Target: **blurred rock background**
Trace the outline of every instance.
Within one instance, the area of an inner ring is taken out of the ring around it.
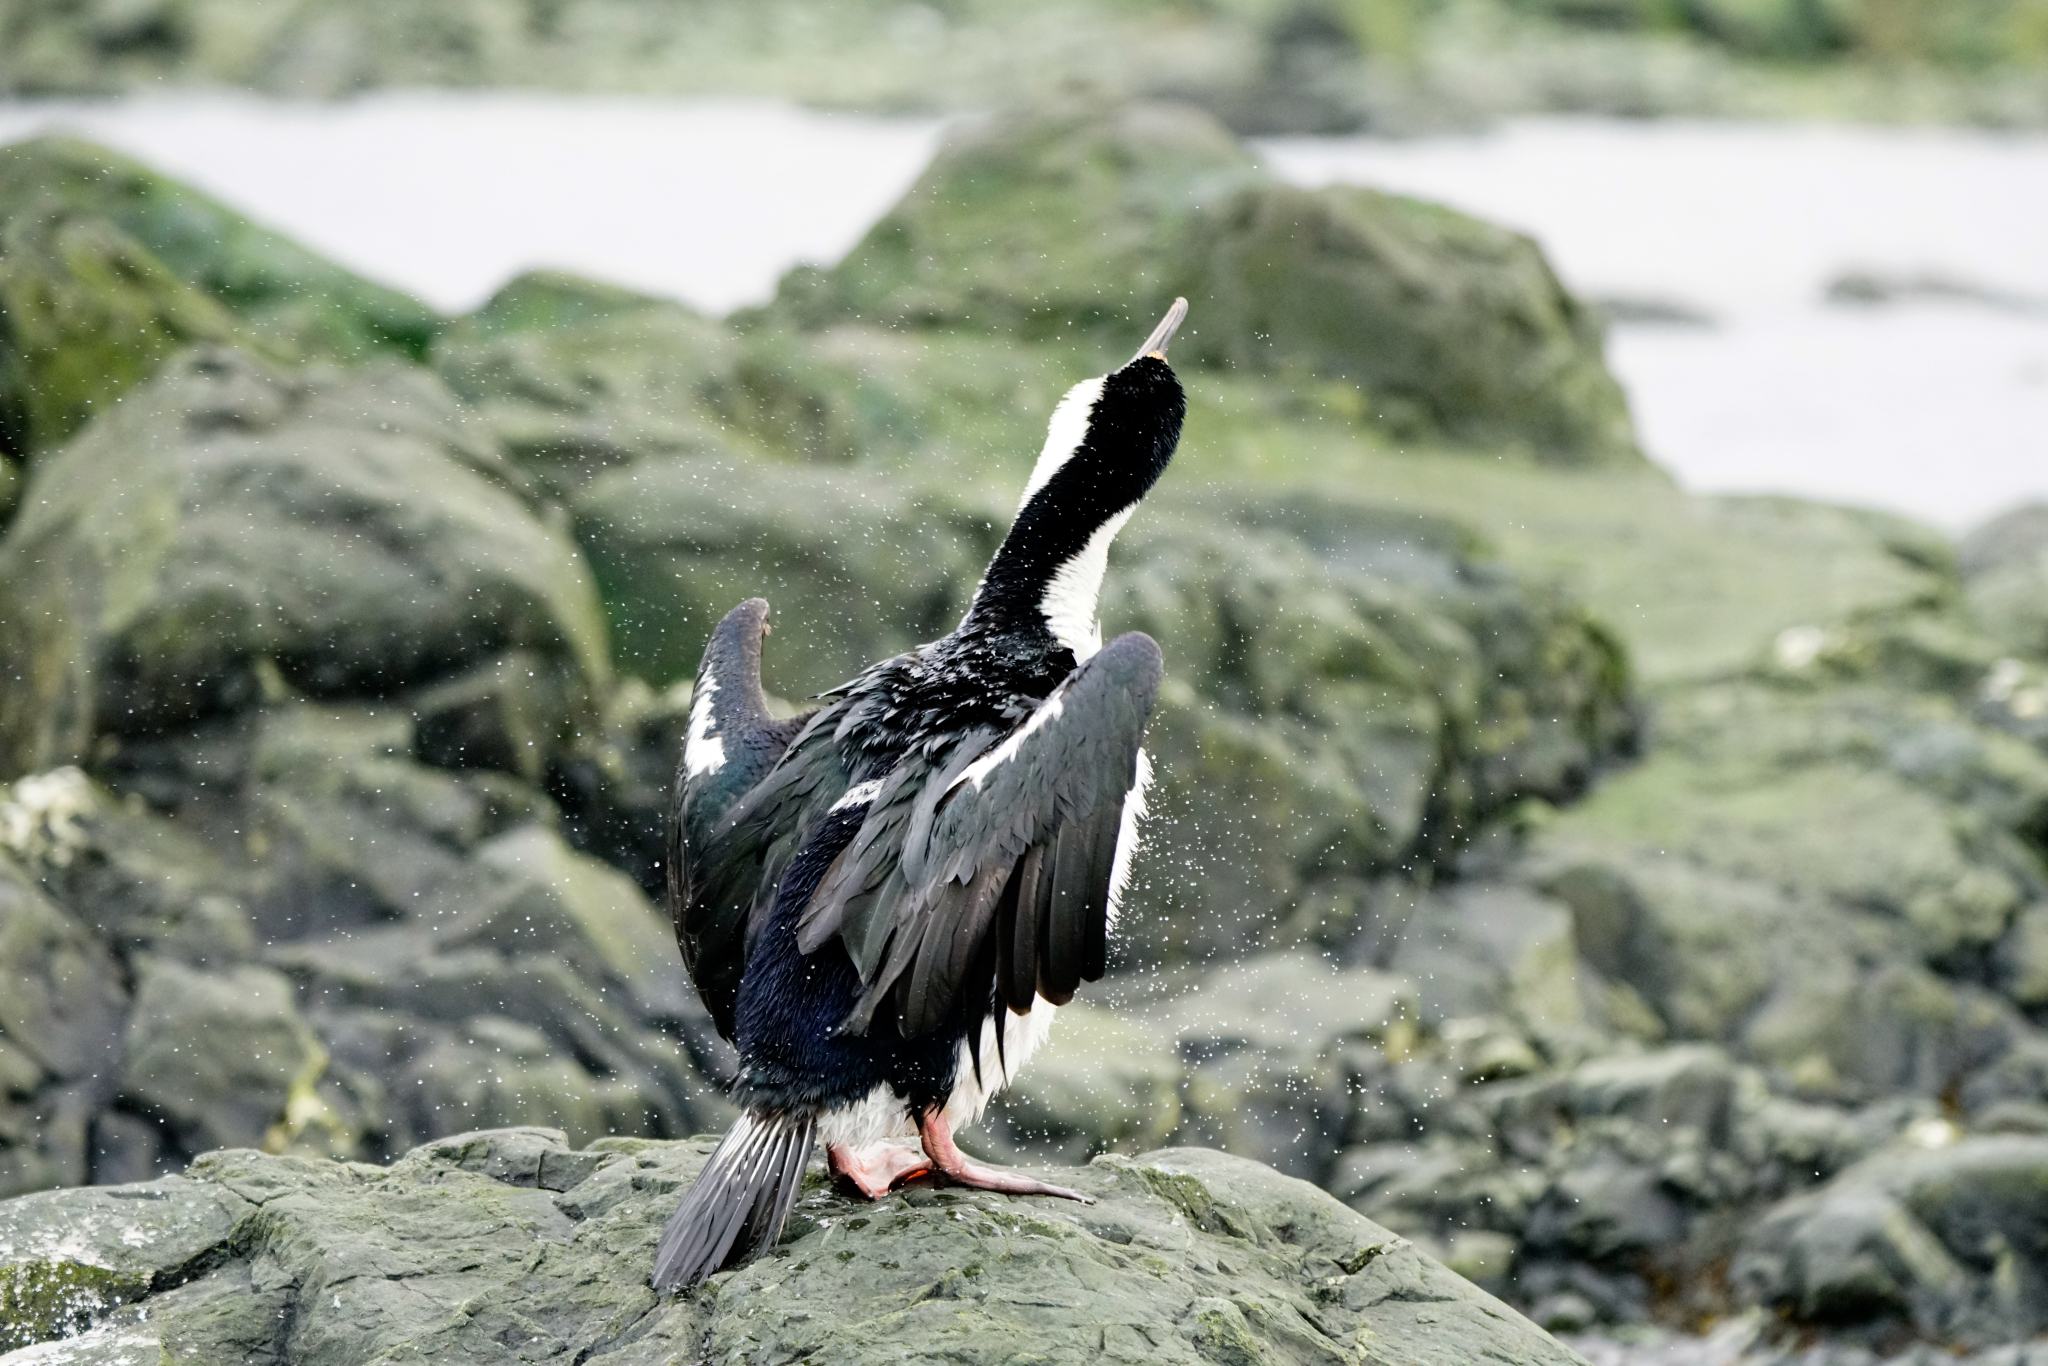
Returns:
[[[0,91],[32,95],[106,93],[168,81],[243,86],[279,94],[331,97],[383,86],[524,86],[573,91],[765,95],[875,110],[947,109],[1063,97],[1078,87],[1112,97],[1194,100],[1242,133],[1414,132],[1519,112],[1806,116],[1823,113],[1886,121],[1935,118],[2034,127],[2048,119],[2048,8],[2039,0],[1135,0],[1006,5],[987,0],[857,0],[825,6],[801,0],[475,0],[430,5],[309,0],[258,6],[243,0],[15,0],[0,17]]]
[[[1241,131],[1427,126],[1513,107],[1719,112],[1858,102],[1879,82],[1959,118],[2032,120],[2047,21],[2025,3],[1461,4],[1371,0],[1340,8],[810,11],[624,4],[247,8],[194,4],[11,7],[0,21],[0,79],[18,91],[99,91],[173,77],[314,94],[417,81],[770,91],[890,109],[952,101],[917,72],[948,71],[1014,111],[959,123],[925,176],[841,264],[791,271],[772,302],[722,320],[609,285],[536,271],[456,319],[368,282],[117,153],[58,137],[0,147],[0,1194],[149,1178],[219,1146],[388,1161],[433,1136],[497,1125],[548,1124],[575,1141],[721,1129],[730,1056],[689,991],[659,909],[659,822],[702,639],[731,603],[758,592],[775,604],[767,682],[790,706],[958,618],[1063,388],[1116,362],[1176,293],[1195,305],[1175,356],[1194,399],[1182,454],[1112,558],[1104,624],[1158,635],[1171,667],[1150,743],[1161,777],[1111,980],[1074,1008],[980,1139],[1010,1161],[1205,1143],[1312,1180],[1599,1353],[1711,1327],[1722,1359],[1866,1360],[1937,1347],[2006,1362],[2048,1312],[2048,516],[2023,508],[1957,543],[1899,518],[1786,499],[1687,496],[1642,455],[1593,310],[1566,292],[1529,239],[1437,206],[1364,190],[1283,185],[1245,153]],[[1632,95],[1571,75],[1587,54],[1648,74]],[[1461,95],[1460,63],[1483,61],[1492,105]]]

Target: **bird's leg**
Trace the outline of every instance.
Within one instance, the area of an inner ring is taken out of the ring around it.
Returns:
[[[1072,1190],[1042,1182],[1019,1173],[986,1166],[971,1160],[957,1148],[941,1108],[934,1106],[924,1111],[918,1121],[919,1134],[925,1152],[934,1167],[954,1184],[1008,1194],[1053,1196],[1093,1205],[1093,1198]]]
[[[850,1182],[868,1199],[877,1200],[889,1194],[896,1185],[930,1171],[932,1164],[922,1152],[904,1145],[888,1142],[877,1142],[858,1147],[834,1144],[827,1144],[828,1164],[834,1175]]]

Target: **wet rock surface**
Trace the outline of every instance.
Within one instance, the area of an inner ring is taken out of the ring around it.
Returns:
[[[527,1128],[458,1135],[410,1152],[387,1169],[225,1150],[204,1156],[184,1174],[141,1185],[38,1195],[0,1204],[0,1302],[12,1310],[1,1342],[25,1362],[111,1362],[152,1350],[171,1360],[309,1363],[438,1358],[470,1362],[865,1361],[941,1354],[952,1360],[1290,1361],[1344,1363],[1569,1363],[1578,1359],[1515,1312],[1321,1191],[1246,1160],[1191,1148],[1099,1159],[1069,1178],[1096,1201],[1088,1206],[917,1186],[876,1204],[842,1195],[814,1168],[782,1241],[765,1257],[682,1298],[657,1297],[646,1281],[658,1230],[712,1145],[611,1139],[574,1151],[559,1131]]]

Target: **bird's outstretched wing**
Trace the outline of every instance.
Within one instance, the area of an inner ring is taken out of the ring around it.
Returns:
[[[1141,800],[1142,739],[1163,676],[1160,652],[1152,638],[1133,632],[1118,638],[1074,671],[1035,712],[1007,736],[977,731],[943,754],[907,760],[864,794],[858,787],[840,800],[865,800],[863,826],[820,883],[799,924],[799,946],[808,953],[837,933],[857,967],[866,990],[843,1029],[865,1032],[882,1001],[894,1000],[901,1032],[912,1037],[1000,1001],[1017,1011],[1028,1010],[1036,996],[1063,1005],[1081,982],[1102,977],[1127,823]]]
[[[768,603],[757,597],[740,604],[723,619],[709,640],[696,680],[685,747],[675,784],[668,863],[669,908],[684,961],[720,1032],[730,1039],[751,922],[765,887],[771,891],[797,841],[798,812],[818,780],[830,781],[837,762],[777,767],[813,730],[810,716],[778,721],[770,715],[760,681],[761,638],[767,633]],[[778,780],[769,794],[759,791],[772,773]]]

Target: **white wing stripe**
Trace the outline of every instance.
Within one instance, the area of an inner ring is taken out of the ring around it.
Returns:
[[[1147,792],[1153,776],[1149,755],[1141,748],[1137,754],[1133,785],[1124,797],[1107,898],[1107,925],[1113,930],[1120,913],[1121,901],[1129,881],[1133,859],[1142,839],[1141,825],[1147,814]]]
[[[948,792],[962,783],[969,783],[978,791],[986,777],[999,765],[1015,757],[1024,742],[1035,732],[1061,715],[1064,709],[1064,684],[1015,731],[994,749],[969,765],[949,787]]]
[[[726,763],[726,757],[722,739],[713,732],[713,697],[719,689],[715,679],[707,673],[699,682],[692,706],[684,756],[686,776],[692,778],[720,771]]]
[[[879,779],[864,781],[848,789],[829,809],[834,812],[869,803],[882,788],[883,782]]]

